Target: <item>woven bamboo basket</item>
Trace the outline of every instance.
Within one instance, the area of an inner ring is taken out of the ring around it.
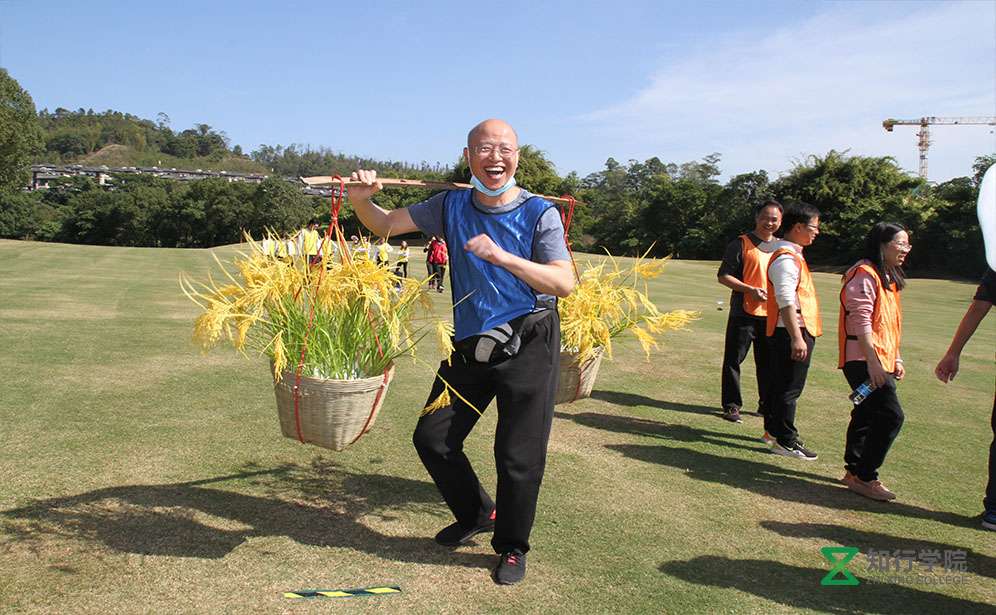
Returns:
[[[285,371],[280,382],[274,385],[281,431],[283,436],[340,452],[373,427],[394,372],[393,363],[384,375],[356,380],[331,380],[301,377],[298,410],[300,421],[300,435],[295,414],[293,392],[295,377],[294,371]]]
[[[604,347],[599,347],[595,351],[593,356],[583,363],[579,362],[578,354],[561,351],[560,366],[560,374],[555,404],[570,403],[590,396],[604,352]]]

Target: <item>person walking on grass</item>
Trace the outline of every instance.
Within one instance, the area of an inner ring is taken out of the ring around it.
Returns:
[[[723,418],[734,423],[741,423],[742,399],[740,385],[740,366],[752,345],[758,389],[758,413],[765,414],[765,393],[768,381],[768,348],[765,330],[767,311],[767,267],[770,255],[759,248],[760,243],[772,241],[774,232],[780,227],[783,208],[777,201],[770,199],[754,207],[755,228],[729,243],[717,274],[718,282],[731,289],[730,308],[725,337],[721,384],[721,395]]]
[[[434,274],[434,267],[431,261],[431,254],[437,239],[434,235],[433,235],[423,247],[423,251],[425,254],[425,261],[427,273],[428,285],[428,289],[434,289],[436,281]]]
[[[375,248],[376,258],[376,263],[378,266],[387,268],[390,264],[390,254],[393,250],[385,236]]]
[[[812,244],[819,232],[819,211],[812,205],[797,202],[786,209],[782,221],[780,240],[764,247],[772,252],[768,268],[767,312],[766,334],[769,342],[769,361],[770,379],[767,393],[763,440],[770,445],[773,453],[805,460],[816,460],[817,454],[805,447],[799,436],[795,423],[797,401],[804,389],[816,338],[822,335],[822,325],[813,277],[803,256],[803,249]]]
[[[946,353],[935,368],[935,374],[942,382],[947,383],[954,379],[959,370],[960,355],[965,345],[975,332],[996,301],[996,271],[989,268],[977,289],[972,302],[968,308],[959,325],[952,341]],[[994,439],[990,445],[988,461],[988,479],[983,502],[984,509],[981,523],[983,528],[996,531],[996,396],[995,394],[991,419],[991,427]]]
[[[453,387],[452,404],[420,417],[413,438],[416,450],[456,520],[437,534],[434,541],[447,547],[465,544],[477,533],[494,531],[491,544],[500,557],[491,577],[497,584],[512,584],[523,580],[551,428],[560,357],[560,329],[556,297],[565,297],[574,289],[575,279],[558,210],[551,203],[516,186],[514,178],[519,159],[518,137],[509,123],[492,119],[478,124],[469,132],[464,155],[471,171],[473,188],[446,191],[409,207],[385,211],[369,200],[380,189],[374,171],[359,171],[352,177],[364,184],[350,189],[358,218],[373,231],[382,235],[422,231],[425,235],[441,237],[454,247],[450,260],[456,351],[441,364],[425,407],[437,400],[447,387]],[[481,485],[462,447],[482,412],[496,397],[498,414],[494,445],[498,492],[494,501]]]
[[[320,249],[320,234],[318,230],[319,223],[317,219],[311,219],[308,223],[306,228],[302,229],[300,242],[301,246],[301,253],[308,261],[310,265],[315,265],[321,261]]]
[[[429,255],[429,260],[432,267],[432,281],[434,286],[439,293],[444,292],[444,283],[448,258],[448,250],[445,238],[440,237],[435,240]]]
[[[885,501],[895,499],[896,495],[881,483],[878,472],[904,421],[904,415],[897,393],[896,381],[904,379],[905,371],[900,352],[902,328],[902,312],[900,294],[906,284],[902,267],[911,248],[908,232],[898,224],[881,222],[873,226],[866,238],[862,258],[845,273],[840,294],[840,310],[838,324],[839,367],[852,391],[867,381],[875,388],[862,402],[854,406],[846,435],[844,460],[846,473],[841,481],[852,491],[870,499]]]
[[[399,277],[408,278],[408,266],[410,255],[410,250],[406,241],[402,241],[398,250],[398,258],[395,264],[395,274]]]

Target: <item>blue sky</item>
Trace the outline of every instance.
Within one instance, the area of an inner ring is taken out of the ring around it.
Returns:
[[[562,173],[599,171],[607,158],[685,162],[719,151],[724,176],[761,169],[776,177],[806,155],[848,149],[854,154],[894,156],[909,171],[917,171],[916,128],[903,126],[887,134],[880,124],[887,117],[996,115],[996,13],[993,2],[583,2],[283,2],[77,2],[0,0],[0,61],[42,107],[112,109],[152,119],[164,111],[178,131],[202,122],[224,131],[248,152],[261,144],[304,144],[382,159],[451,163],[458,157],[468,129],[484,117],[504,117],[517,128],[522,142],[542,148]],[[935,127],[930,155],[931,181],[969,174],[975,156],[995,151],[996,137],[989,127]]]

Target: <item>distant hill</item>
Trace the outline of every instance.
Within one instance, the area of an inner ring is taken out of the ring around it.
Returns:
[[[345,154],[323,147],[313,149],[296,145],[262,145],[248,156],[238,144],[233,146],[225,133],[206,124],[197,124],[192,128],[176,132],[170,126],[169,116],[160,113],[155,121],[116,111],[95,112],[91,109],[74,111],[58,108],[51,112],[44,108],[38,114],[39,123],[44,133],[45,148],[32,162],[42,164],[70,164],[121,166],[144,166],[267,174],[291,177],[348,173],[358,168],[371,168],[386,176],[434,179],[445,177],[453,170],[448,164],[422,162],[383,161]],[[454,159],[459,158],[459,150],[454,151]]]
[[[181,158],[160,152],[138,151],[128,145],[109,144],[96,151],[81,157],[73,162],[89,166],[105,165],[109,167],[124,167],[128,166],[143,167],[157,166],[162,168],[193,169],[247,173],[268,174],[271,170],[250,159],[228,155],[220,159],[213,159],[205,157],[189,158]]]

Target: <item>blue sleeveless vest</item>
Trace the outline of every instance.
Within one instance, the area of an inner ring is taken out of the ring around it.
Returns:
[[[531,261],[534,235],[538,223],[543,213],[554,205],[539,197],[533,196],[514,209],[504,213],[484,213],[473,206],[471,190],[451,190],[445,196],[443,209],[444,233],[449,251],[449,261],[454,314],[455,341],[461,340],[488,330],[532,311],[536,304],[536,292],[511,273],[466,251],[463,247],[468,240],[480,234],[486,234],[500,247],[510,253]]]

